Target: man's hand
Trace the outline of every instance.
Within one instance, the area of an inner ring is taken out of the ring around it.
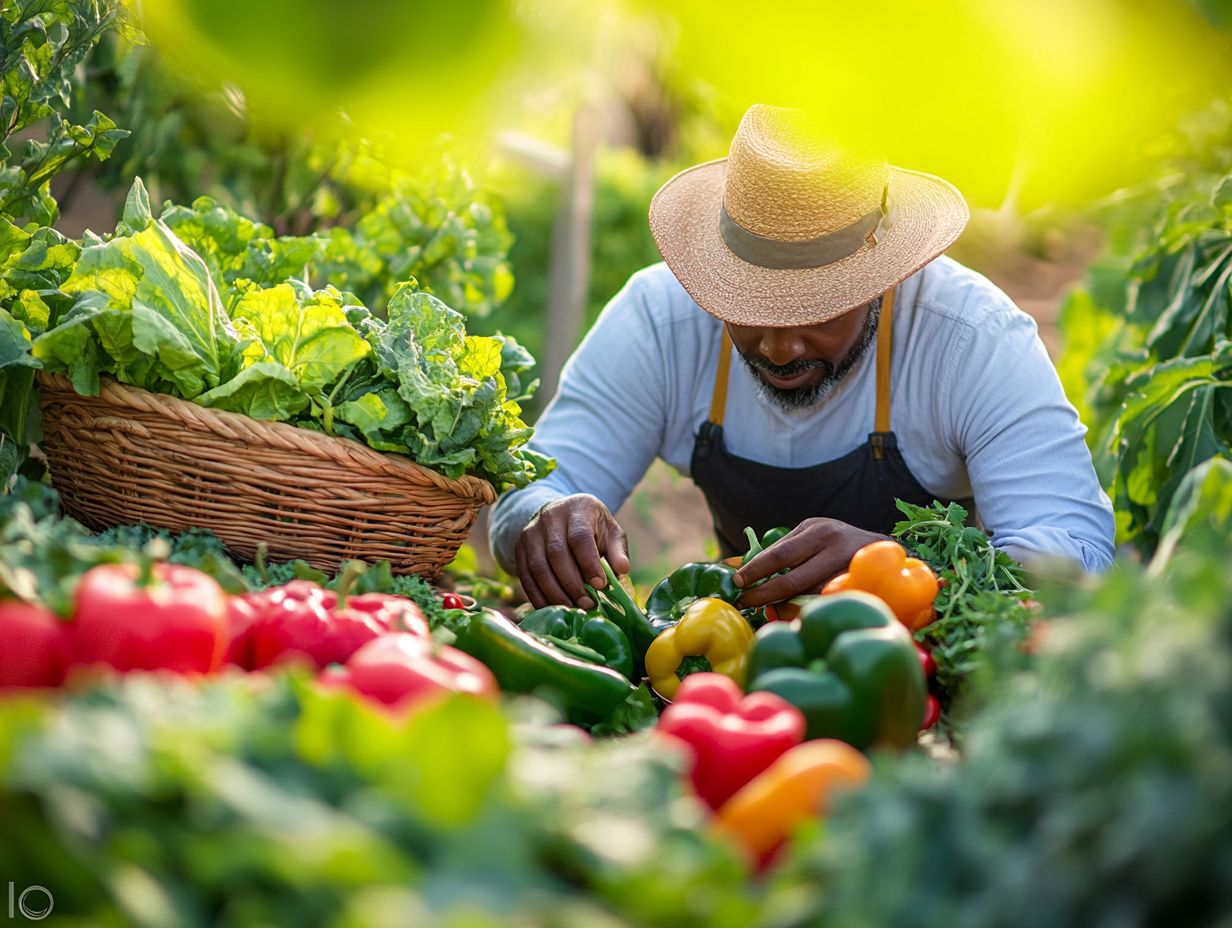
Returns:
[[[825,582],[846,568],[853,554],[865,545],[889,537],[859,529],[841,521],[825,518],[812,518],[804,521],[780,540],[752,559],[737,572],[735,580],[738,587],[745,588],[786,568],[788,572],[744,593],[739,602],[740,608],[751,608],[789,599],[794,596],[817,593]]]
[[[584,582],[600,590],[607,584],[599,557],[606,557],[617,576],[629,571],[628,551],[626,535],[604,504],[590,494],[576,494],[545,504],[524,528],[515,545],[516,568],[525,593],[535,609],[551,604],[572,605],[591,610],[596,605],[585,592]]]

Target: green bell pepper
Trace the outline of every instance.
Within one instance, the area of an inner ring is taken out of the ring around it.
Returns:
[[[923,717],[927,684],[910,634],[879,599],[866,593],[851,592],[811,598],[793,622],[771,622],[757,632],[749,662],[750,689],[775,693],[800,708],[806,718],[808,738],[838,738],[864,751],[880,744],[903,748],[915,743]]]
[[[747,564],[756,556],[789,533],[789,529],[785,527],[777,527],[769,529],[759,540],[755,531],[752,527],[745,527],[745,535],[750,547],[741,560],[741,565]]]
[[[661,632],[677,622],[692,603],[701,598],[715,598],[734,605],[742,592],[734,584],[735,568],[724,564],[702,562],[687,564],[679,568],[655,586],[647,599],[646,612],[656,631]]]
[[[527,614],[520,623],[521,629],[534,635],[572,657],[612,668],[626,677],[631,677],[633,668],[632,649],[627,637],[615,624],[601,615],[566,606],[548,606]]]
[[[639,681],[645,674],[644,660],[646,652],[658,633],[646,615],[620,583],[606,559],[600,558],[608,582],[603,590],[597,590],[588,584],[584,587],[604,616],[624,632],[632,648],[634,679]]]
[[[543,690],[560,705],[569,721],[581,724],[604,721],[635,691],[628,679],[614,669],[570,656],[522,629],[500,614],[486,609],[463,615],[451,626],[456,638],[453,646],[478,659],[490,669],[504,691],[522,693],[532,693]]]

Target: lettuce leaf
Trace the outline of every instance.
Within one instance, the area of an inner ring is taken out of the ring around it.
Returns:
[[[69,372],[76,390],[97,393],[99,372],[112,374],[125,383],[190,399],[221,384],[239,371],[239,341],[204,262],[161,222],[150,218],[139,179],[129,197],[120,229],[129,233],[84,248],[71,275],[59,289],[80,299],[65,321],[35,340],[33,352],[49,369]]]

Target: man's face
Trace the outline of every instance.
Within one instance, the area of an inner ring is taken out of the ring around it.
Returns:
[[[726,325],[733,343],[768,395],[785,408],[801,408],[814,405],[824,399],[865,354],[874,341],[880,301],[874,301],[827,322],[811,326],[779,328]]]

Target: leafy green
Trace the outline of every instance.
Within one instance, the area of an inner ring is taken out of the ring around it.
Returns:
[[[58,219],[59,208],[49,189],[53,178],[89,159],[106,160],[119,140],[129,134],[95,109],[77,123],[65,117],[78,67],[116,18],[118,6],[110,0],[66,0],[54,3],[24,0],[0,6],[0,203],[0,492],[4,491],[26,455],[26,446],[37,439],[37,415],[33,389],[35,370],[42,365],[30,355],[30,341],[49,326],[53,311],[68,302],[57,290],[77,260],[79,247],[48,227]],[[19,138],[25,140],[16,154],[9,145]]]
[[[248,218],[208,197],[198,197],[189,208],[169,204],[160,217],[185,244],[202,256],[220,287],[244,280],[268,286],[280,283],[290,277],[303,277],[307,266],[314,264],[325,254],[326,242],[317,236],[285,236],[276,238],[272,229]]]
[[[1004,651],[1007,643],[1021,645],[1028,637],[1033,616],[1025,601],[1031,593],[1024,585],[1024,570],[1010,556],[995,548],[982,530],[966,524],[967,511],[956,503],[920,507],[898,499],[896,506],[907,517],[895,525],[893,535],[934,570],[942,585],[934,604],[936,620],[915,633],[917,639],[927,644],[937,664],[937,680],[951,701],[969,690],[969,682],[988,668],[990,654]]]
[[[1232,366],[1232,224],[1232,179],[1222,176],[1172,201],[1151,229],[1151,235],[1130,254],[1115,251],[1088,271],[1086,288],[1072,294],[1061,317],[1067,346],[1060,368],[1067,387],[1089,425],[1096,466],[1113,499],[1120,541],[1132,541],[1146,554],[1153,552],[1176,491],[1188,471],[1212,457],[1227,457],[1232,440],[1232,400],[1227,391]]]
[[[527,380],[534,359],[511,338],[467,335],[462,315],[427,293],[403,283],[390,301],[386,321],[330,285],[316,291],[303,280],[259,281],[237,275],[282,273],[301,243],[266,238],[269,230],[209,201],[198,201],[192,211],[169,207],[162,213],[205,252],[202,258],[152,213],[144,185],[136,180],[114,237],[87,245],[59,292],[76,299],[32,345],[32,363],[68,374],[79,393],[95,394],[104,374],[133,385],[260,419],[282,421],[365,442],[375,449],[404,454],[453,478],[474,473],[499,485],[521,486],[549,472],[553,462],[524,447],[533,431],[522,421],[519,401],[530,396],[538,382]]]
[[[72,274],[59,289],[80,298],[60,323],[36,339],[32,351],[48,370],[68,372],[78,392],[97,394],[100,374],[112,374],[124,382],[158,392],[172,392],[189,400],[233,377],[238,365],[238,337],[224,310],[204,262],[159,221],[150,219],[140,179],[131,192],[119,233],[109,241],[84,247]]]

